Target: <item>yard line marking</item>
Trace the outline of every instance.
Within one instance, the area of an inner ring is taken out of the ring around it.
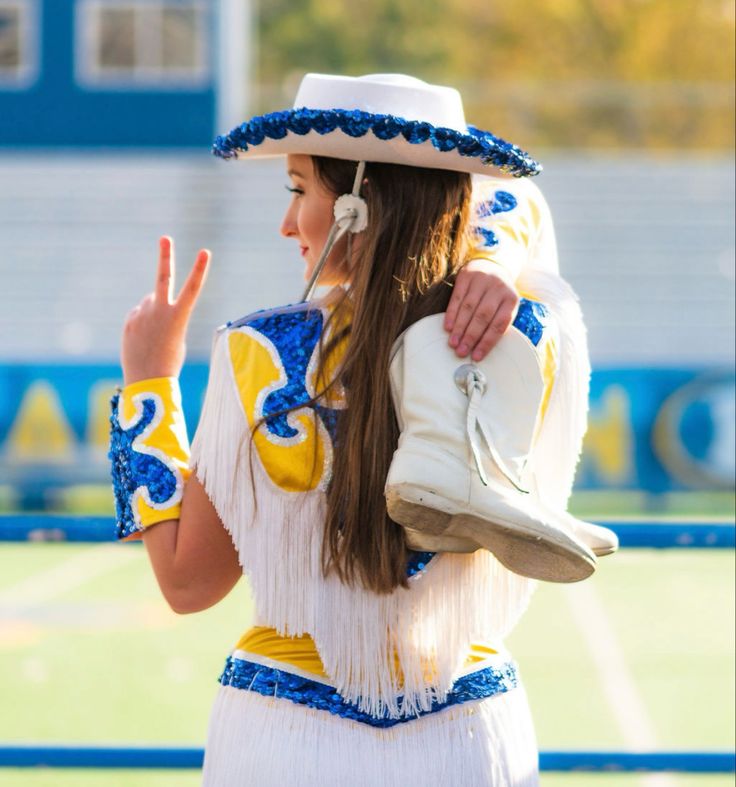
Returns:
[[[572,614],[591,655],[599,676],[601,686],[622,735],[628,747],[635,751],[653,750],[657,748],[657,738],[653,723],[629,669],[617,635],[610,623],[610,618],[592,582],[565,586],[565,594]],[[670,774],[649,774],[641,777],[641,783],[647,787],[674,787],[677,783]]]
[[[138,550],[120,545],[106,544],[88,548],[49,569],[42,570],[0,591],[0,606],[26,607],[42,604],[138,558]]]

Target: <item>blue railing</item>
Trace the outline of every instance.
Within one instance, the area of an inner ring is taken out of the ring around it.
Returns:
[[[616,521],[607,519],[599,522],[617,532],[622,548],[734,548],[736,541],[734,524],[730,521],[713,520],[665,522],[657,521]],[[0,541],[40,541],[85,543],[114,541],[115,526],[112,518],[91,516],[87,517],[29,513],[13,515],[0,515]]]
[[[31,768],[37,767],[115,769],[197,769],[202,766],[204,750],[200,748],[172,747],[124,747],[15,745],[17,746],[0,746],[0,767]],[[540,755],[540,769],[544,771],[569,772],[658,772],[667,771],[685,773],[735,773],[736,759],[734,752],[718,751],[631,752],[609,751],[542,751]]]

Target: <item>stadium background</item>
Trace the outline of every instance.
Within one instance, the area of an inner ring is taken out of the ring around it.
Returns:
[[[206,156],[212,137],[253,113],[287,106],[303,70],[354,73],[401,71],[461,88],[469,119],[533,151],[546,166],[538,181],[553,208],[563,272],[580,294],[589,330],[594,369],[590,428],[573,506],[586,515],[733,516],[734,452],[733,5],[719,0],[552,0],[370,3],[154,0],[0,0],[0,510],[110,513],[105,456],[108,395],[118,380],[117,347],[123,316],[149,287],[158,235],[174,235],[181,269],[202,245],[213,249],[213,271],[193,323],[185,377],[190,429],[196,422],[213,326],[258,307],[295,300],[300,286],[299,261],[276,230],[286,202],[279,163],[225,164]],[[96,547],[2,545],[0,554],[0,661],[3,665],[1,740],[200,742],[218,660],[248,621],[247,591],[197,619],[178,620],[162,607],[140,551]],[[724,747],[733,742],[733,563],[728,555],[632,553],[615,558],[586,589],[542,588],[515,645],[538,711],[541,746]],[[607,627],[590,637],[590,616],[603,609]],[[149,714],[152,692],[163,707]],[[626,655],[623,668],[609,653]],[[613,674],[615,689],[601,688]]]

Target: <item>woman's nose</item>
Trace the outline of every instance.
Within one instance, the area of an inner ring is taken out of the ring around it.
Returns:
[[[292,200],[283,218],[280,228],[280,234],[285,237],[293,237],[297,234],[296,211],[296,207],[294,204],[295,200]]]

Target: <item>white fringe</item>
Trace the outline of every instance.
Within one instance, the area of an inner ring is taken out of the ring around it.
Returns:
[[[539,495],[543,503],[553,508],[565,510],[571,493],[587,424],[589,385],[591,371],[587,343],[587,336],[577,296],[568,283],[558,275],[531,267],[524,270],[517,284],[522,291],[529,293],[547,306],[556,323],[558,332],[558,366],[550,400],[530,462],[530,467],[536,478]]]
[[[426,787],[538,787],[536,742],[523,687],[519,687],[507,693],[452,708],[384,730],[291,703],[287,699],[270,698],[245,690],[221,686],[212,712],[204,764],[203,787],[243,787],[250,784],[260,787],[378,787],[405,787],[416,782]]]
[[[461,671],[472,642],[500,642],[513,627],[527,606],[534,582],[507,571],[489,552],[481,551],[471,555],[445,554],[436,556],[425,573],[411,580],[410,588],[383,595],[343,584],[335,575],[323,576],[321,558],[326,496],[320,490],[296,494],[283,491],[271,482],[255,450],[249,459],[250,434],[232,376],[225,334],[221,334],[214,349],[208,390],[192,452],[192,463],[239,553],[240,562],[251,583],[256,611],[256,624],[275,627],[282,635],[312,635],[327,673],[341,695],[370,714],[398,717],[429,709],[434,699],[442,701]]]
[[[238,396],[231,368],[226,330],[216,335],[213,345],[207,390],[197,430],[191,446],[190,466],[195,469],[199,480],[205,487],[219,515],[223,522],[239,522],[243,527],[254,521],[253,500],[248,488],[248,459],[249,427]]]

